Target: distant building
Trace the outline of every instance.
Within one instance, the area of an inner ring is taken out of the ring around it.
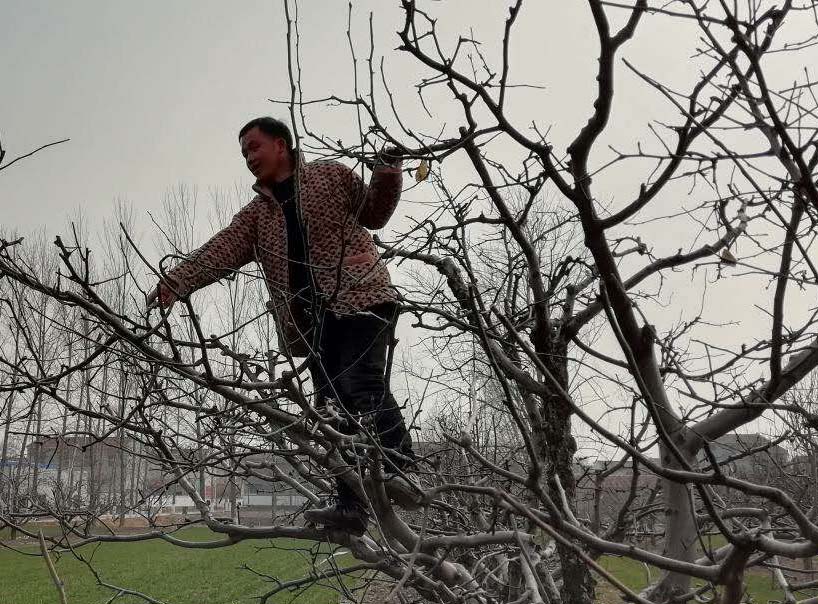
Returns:
[[[64,509],[93,507],[98,513],[152,515],[157,513],[195,515],[197,511],[193,500],[177,482],[175,476],[156,459],[155,453],[135,439],[114,436],[102,439],[83,436],[54,436],[39,439],[27,445],[26,457],[9,459],[0,470],[0,508],[3,508],[3,495],[16,494],[16,509],[47,508],[55,504]],[[183,449],[175,451],[179,461],[189,464],[186,476],[199,495],[208,502],[212,511],[222,516],[235,513],[237,508],[243,508],[250,517],[253,511],[267,518],[278,513],[292,512],[305,504],[306,498],[284,482],[261,470],[254,477],[240,468],[231,473],[222,463],[210,466],[207,461],[213,451],[206,449]],[[266,464],[276,463],[284,472],[289,467],[285,460],[271,455],[242,456],[243,462]],[[205,461],[203,470],[196,467],[200,459]],[[19,485],[11,485],[15,477],[19,478]]]
[[[709,444],[710,451],[724,473],[740,478],[752,480],[764,480],[774,476],[781,476],[789,460],[789,455],[785,448],[778,444],[773,443],[769,438],[757,433],[748,433],[744,434],[732,433],[719,438]],[[710,458],[702,451],[699,457],[699,462],[703,467],[710,466]]]
[[[578,517],[589,524],[593,531],[601,531],[612,527],[617,523],[623,508],[637,509],[647,504],[649,500],[658,496],[659,478],[643,464],[634,464],[632,460],[597,461],[587,465],[575,464],[574,472],[577,482],[576,504]],[[635,522],[630,518],[628,530],[638,539],[641,535],[652,536],[657,528],[655,515],[647,515]],[[652,462],[658,465],[660,460],[651,457]]]

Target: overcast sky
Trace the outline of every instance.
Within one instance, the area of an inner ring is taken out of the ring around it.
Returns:
[[[0,32],[0,136],[11,157],[56,139],[72,140],[4,173],[0,183],[1,224],[25,231],[41,226],[57,231],[74,208],[82,208],[90,217],[106,213],[115,198],[128,199],[139,211],[157,208],[166,189],[180,182],[203,187],[249,183],[236,143],[237,129],[252,116],[270,114],[286,116],[286,108],[270,104],[268,97],[287,98],[286,25],[280,0],[250,0],[237,4],[208,0],[163,2],[4,0]],[[555,15],[532,3],[523,10],[513,51],[513,77],[545,86],[545,91],[519,91],[513,113],[553,128],[555,137],[573,133],[589,115],[596,46],[586,11],[562,7]],[[309,96],[352,93],[349,51],[346,38],[347,3],[339,0],[301,2],[299,15],[304,87]],[[352,32],[364,55],[369,11],[375,8],[376,53],[387,54],[387,67],[392,67],[391,82],[408,117],[423,117],[412,90],[411,60],[389,51],[398,44],[399,7],[397,1],[355,2]],[[457,33],[479,32],[489,52],[496,50],[506,3],[492,0],[431,3],[452,43]],[[652,101],[636,95],[616,107],[619,133],[639,125]],[[646,24],[645,41],[636,41],[634,50],[648,67],[662,65],[663,49],[639,50],[659,39],[652,22]],[[349,136],[351,123],[328,111],[315,119],[329,136]],[[666,61],[662,71],[669,77],[686,68],[684,60]],[[685,57],[685,51],[670,48],[669,56]]]
[[[240,3],[206,0],[164,2],[3,0],[0,31],[0,138],[10,158],[56,139],[71,139],[3,172],[0,178],[0,228],[26,233],[42,227],[49,238],[65,230],[65,219],[79,209],[98,227],[119,199],[129,202],[141,218],[159,209],[166,191],[179,183],[206,189],[239,186],[249,201],[251,180],[240,157],[236,136],[241,125],[254,116],[270,114],[287,118],[287,110],[267,99],[288,97],[286,27],[281,0],[244,0]],[[561,152],[591,114],[598,43],[584,2],[529,2],[522,11],[511,50],[513,82],[540,85],[542,89],[514,89],[509,99],[509,115],[524,129],[534,120]],[[415,129],[431,131],[461,125],[448,94],[430,95],[433,117],[425,116],[413,87],[419,73],[412,59],[394,51],[401,14],[397,0],[355,1],[352,32],[359,56],[366,56],[369,12],[374,10],[375,55],[384,55],[390,84],[405,120]],[[346,35],[347,3],[340,0],[301,0],[299,18],[303,80],[306,97],[352,96],[350,56]],[[646,72],[684,90],[698,73],[692,57],[699,37],[690,23],[646,15],[635,38],[620,53]],[[650,141],[649,120],[676,121],[677,111],[618,62],[618,84],[610,127],[597,146],[604,153],[609,143],[633,152],[637,140]],[[463,0],[429,3],[450,49],[460,34],[479,37],[487,54],[496,58],[507,4],[498,0]],[[598,200],[625,204],[638,189],[637,167],[615,170],[596,179]],[[356,133],[354,114],[315,108],[310,112],[313,127],[328,136],[349,139]],[[687,226],[674,223],[647,228],[648,243],[659,253],[673,252],[691,243]],[[406,216],[424,213],[423,203],[433,198],[428,184],[407,193],[389,229],[406,224]],[[661,196],[650,211],[654,215],[675,212],[686,203],[684,194]],[[773,72],[771,77],[795,78],[809,59],[787,71]],[[736,309],[715,307],[715,318],[736,318]],[[446,175],[457,182],[459,164],[453,159]],[[609,9],[615,26],[625,15],[620,11]],[[686,292],[680,290],[673,300],[684,300]]]
[[[0,135],[11,156],[56,139],[70,138],[72,142],[49,150],[3,175],[0,184],[4,226],[9,222],[24,231],[41,225],[56,230],[73,208],[82,207],[91,217],[107,212],[116,197],[127,199],[139,209],[156,209],[166,188],[180,182],[203,185],[226,185],[246,180],[236,141],[236,129],[250,117],[271,112],[267,99],[281,86],[287,64],[280,59],[285,50],[278,2],[247,2],[237,5],[221,2],[68,2],[4,1],[0,59]]]

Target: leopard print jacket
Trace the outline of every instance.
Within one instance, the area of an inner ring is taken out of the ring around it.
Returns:
[[[368,186],[352,169],[338,162],[320,161],[305,163],[302,158],[296,168],[296,190],[308,248],[310,266],[318,294],[326,308],[339,314],[359,312],[381,303],[395,301],[397,297],[388,272],[368,230],[384,227],[396,208],[402,189],[402,174],[400,166],[375,166]],[[281,347],[291,347],[295,328],[289,309],[291,294],[289,287],[286,227],[282,210],[270,191],[257,183],[253,188],[258,194],[232,218],[232,222],[170,271],[166,276],[183,296],[229,275],[255,259],[261,266],[270,298],[267,305],[275,314]]]

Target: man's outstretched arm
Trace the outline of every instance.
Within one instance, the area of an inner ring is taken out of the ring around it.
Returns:
[[[167,283],[161,282],[147,300],[149,307],[160,305],[164,307],[168,306],[181,296],[185,296],[222,278],[253,260],[257,234],[256,227],[255,209],[251,203],[238,212],[228,226],[219,232],[199,248],[190,254],[188,258],[166,274]]]

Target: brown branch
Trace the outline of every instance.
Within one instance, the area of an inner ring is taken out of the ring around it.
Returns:
[[[18,157],[7,163],[0,166],[0,171],[4,170],[19,161],[27,158],[46,148],[70,141],[68,138],[49,143],[41,146],[28,153]],[[0,164],[5,154],[5,149],[4,151],[0,145]]]
[[[61,604],[67,604],[68,600],[65,591],[65,585],[58,575],[55,567],[49,553],[43,534],[41,529],[38,533],[39,544],[41,553],[45,561],[51,578],[58,592],[59,600]]]

